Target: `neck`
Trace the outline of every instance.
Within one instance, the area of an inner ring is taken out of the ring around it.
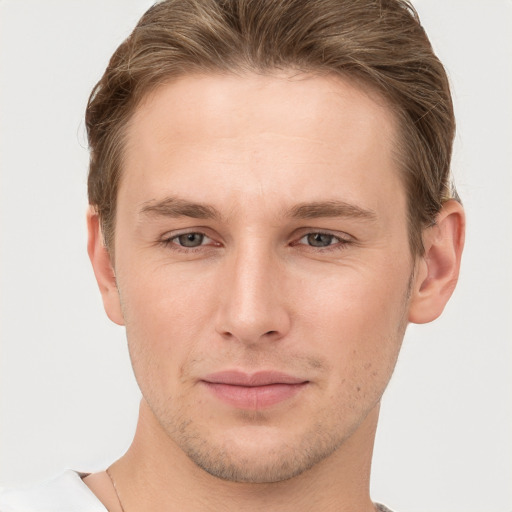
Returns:
[[[207,473],[193,463],[163,430],[143,400],[134,441],[125,455],[112,465],[111,469],[125,512],[155,512],[186,509],[190,511],[243,510],[248,512],[272,509],[276,512],[295,512],[303,510],[342,511],[374,511],[369,494],[369,482],[372,453],[379,409],[378,404],[351,436],[330,456],[296,477],[278,483],[243,483],[224,481]]]

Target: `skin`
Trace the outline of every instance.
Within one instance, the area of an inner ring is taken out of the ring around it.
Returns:
[[[114,262],[102,243],[98,219],[93,209],[88,213],[89,252],[109,318],[125,327],[134,371],[143,396],[137,431],[131,449],[110,468],[126,512],[153,510],[236,510],[374,510],[369,491],[370,464],[381,396],[392,374],[408,321],[427,322],[439,316],[456,283],[463,242],[464,216],[459,203],[448,201],[439,216],[437,225],[424,232],[425,256],[414,258],[409,249],[405,192],[393,153],[396,128],[392,112],[381,98],[339,78],[284,74],[269,75],[219,76],[187,76],[159,88],[139,106],[129,126],[117,212]],[[222,401],[203,383],[208,374],[232,369],[251,374],[263,370],[280,371],[306,382],[296,394],[272,406],[237,407]],[[102,472],[85,480],[105,503],[110,482]]]

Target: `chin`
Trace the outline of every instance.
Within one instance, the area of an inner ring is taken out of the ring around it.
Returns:
[[[310,431],[290,437],[290,431],[280,433],[279,429],[253,426],[224,433],[222,440],[197,435],[189,424],[188,435],[175,440],[188,458],[200,468],[216,478],[232,482],[245,483],[275,483],[291,479],[303,473],[331,455],[343,443],[343,439],[316,428],[314,432]]]
[[[199,451],[189,451],[188,456],[196,465],[214,477],[231,482],[246,483],[274,483],[288,480],[297,476],[311,468],[325,457],[321,456],[314,458],[297,457],[296,451],[292,449],[282,449],[272,452],[260,451],[254,454],[246,453],[241,455],[225,450],[205,452]]]

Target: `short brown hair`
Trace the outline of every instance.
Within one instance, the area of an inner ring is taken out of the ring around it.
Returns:
[[[89,202],[97,208],[107,248],[113,248],[117,191],[121,175],[126,127],[138,104],[151,90],[175,77],[194,72],[225,72],[289,70],[318,73],[333,73],[353,78],[380,92],[387,100],[399,122],[398,156],[408,199],[409,235],[412,254],[423,254],[422,229],[433,224],[443,202],[452,196],[449,171],[455,124],[448,80],[443,66],[435,55],[413,7],[407,0],[166,0],[156,4],[145,13],[131,34],[114,53],[104,74],[91,93],[86,114],[86,124],[90,149],[90,167],[88,180]]]

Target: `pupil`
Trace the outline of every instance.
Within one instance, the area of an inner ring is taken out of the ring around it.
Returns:
[[[313,246],[318,247],[325,247],[330,245],[332,241],[333,235],[324,234],[320,233],[316,233],[308,235],[308,243]]]
[[[201,245],[202,241],[203,241],[204,235],[203,235],[199,233],[189,233],[178,237],[180,245],[187,247],[196,247],[200,245]]]

